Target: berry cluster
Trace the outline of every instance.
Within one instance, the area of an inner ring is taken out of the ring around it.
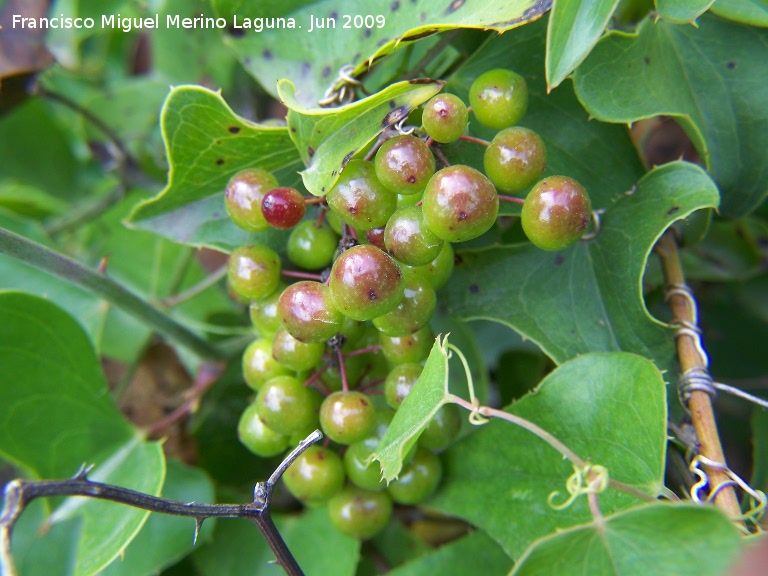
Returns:
[[[456,405],[447,405],[438,412],[407,459],[400,478],[387,486],[382,482],[378,464],[368,462],[398,408],[420,376],[435,337],[429,324],[436,307],[436,291],[449,280],[454,262],[452,243],[470,240],[484,234],[496,222],[500,198],[497,190],[515,193],[529,188],[542,174],[547,158],[542,138],[530,130],[514,126],[528,107],[526,82],[514,72],[497,70],[481,75],[470,89],[471,110],[479,122],[501,130],[486,149],[484,173],[468,166],[448,164],[434,147],[463,138],[470,114],[464,102],[452,94],[435,95],[423,108],[423,139],[411,134],[395,134],[365,156],[350,160],[325,198],[306,199],[297,189],[281,187],[271,174],[255,168],[236,173],[226,188],[225,201],[230,218],[244,230],[290,229],[286,258],[301,270],[283,270],[280,255],[265,245],[239,247],[231,253],[228,266],[228,283],[236,295],[250,301],[251,320],[260,337],[248,346],[243,357],[243,377],[257,395],[240,419],[239,438],[255,454],[266,457],[281,454],[319,426],[328,440],[325,446],[311,446],[283,476],[289,492],[309,506],[328,505],[333,523],[341,532],[366,539],[385,527],[394,504],[418,504],[430,496],[441,480],[442,468],[438,454],[456,439],[462,422]],[[523,205],[523,227],[533,242],[547,249],[556,249],[579,238],[590,218],[589,198],[577,182],[557,175],[538,182]],[[305,220],[306,204],[319,204],[319,215]],[[288,285],[285,278],[300,278]]]

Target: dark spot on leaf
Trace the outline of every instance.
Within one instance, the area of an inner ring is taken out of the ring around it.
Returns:
[[[435,80],[428,78],[417,78],[409,80],[409,84],[417,85],[434,84],[438,84],[441,88],[446,82],[439,80]]]
[[[325,77],[329,76],[332,70],[330,66],[325,66],[322,71],[322,76]]]
[[[250,66],[252,62],[251,58],[249,57],[245,57],[244,59],[244,63],[246,66]]]
[[[420,22],[425,22],[426,20],[426,13],[422,12],[421,14],[420,12],[420,18],[419,16]]]
[[[561,255],[559,254],[555,256],[554,263],[557,266],[561,265],[564,261],[564,257]]]
[[[736,68],[737,66],[737,62],[735,61],[729,61],[727,64],[727,68],[730,70],[732,70]]]
[[[292,133],[296,133],[296,129],[295,127],[291,127],[291,129],[290,129]]]
[[[667,211],[667,215],[671,215],[677,213],[680,209],[680,207],[678,206],[674,206]]]
[[[382,38],[377,44],[377,47],[379,47],[383,46],[389,42],[389,38],[385,37],[386,38]]]
[[[358,61],[360,58],[360,53],[357,53],[353,56],[352,61],[354,62]]]
[[[469,289],[470,293],[474,294],[478,293],[480,289],[479,288],[476,284],[471,284],[469,287]]]
[[[647,56],[645,56],[644,59],[644,61],[646,65],[650,64],[650,58]]]
[[[366,28],[364,31],[363,36],[364,34],[364,38],[368,38],[371,36],[372,32],[373,31],[369,28]]]
[[[410,108],[407,106],[400,106],[388,112],[382,121],[381,125],[385,128],[394,124],[407,117],[410,112]]]
[[[326,188],[324,187],[322,187],[321,190],[321,192],[325,192]]]
[[[460,8],[465,4],[466,0],[453,0],[449,5],[445,13],[446,15],[454,12]]]
[[[338,17],[338,13],[335,11],[334,11],[329,14],[329,17],[333,19],[337,19]]]
[[[391,5],[391,9],[392,11],[396,11],[398,10],[400,6],[400,2],[397,0],[395,0]]]
[[[307,75],[311,68],[311,66],[309,62],[303,62],[301,68],[301,73],[304,77],[305,76]]]
[[[220,158],[216,160],[216,165],[223,165],[225,162],[225,160],[221,158]]]
[[[370,290],[368,294],[368,298],[372,301],[377,299],[377,295],[375,291],[374,290]]]
[[[236,126],[230,126],[228,129],[228,131],[232,134],[238,134],[241,130],[241,128]]]
[[[314,156],[315,152],[314,148],[310,146],[307,149],[308,156],[311,158]]]
[[[348,163],[352,158],[356,152],[356,150],[353,150],[343,157],[342,162],[341,168],[343,169]]]
[[[463,258],[460,254],[456,253],[454,255],[454,265],[461,265],[463,262]]]
[[[335,170],[332,171],[332,176],[335,176],[339,173]]]
[[[272,58],[272,54],[270,50],[266,49],[265,49],[262,54],[263,58],[266,60],[271,60]]]
[[[215,145],[221,145],[221,140],[216,140],[215,143]]]
[[[396,102],[394,100],[390,100],[389,102],[389,106],[391,110],[392,109],[396,108]]]
[[[244,36],[245,32],[242,28],[227,27],[227,33],[231,36],[237,38]]]

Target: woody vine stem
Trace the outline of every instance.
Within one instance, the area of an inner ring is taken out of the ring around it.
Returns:
[[[59,496],[83,496],[113,501],[153,512],[193,518],[195,522],[195,540],[204,521],[209,518],[247,518],[255,523],[276,557],[276,563],[282,566],[288,576],[302,576],[303,572],[288,548],[271,519],[269,508],[273,488],[281,476],[294,460],[311,445],[322,438],[322,434],[316,430],[300,443],[281,463],[266,482],[260,482],[255,485],[253,502],[245,504],[200,504],[174,501],[152,496],[117,486],[90,481],[87,477],[89,468],[82,468],[73,478],[62,480],[31,481],[15,480],[6,485],[3,501],[4,505],[0,520],[0,573],[4,576],[17,576],[11,550],[11,534],[16,521],[28,504],[36,498]]]

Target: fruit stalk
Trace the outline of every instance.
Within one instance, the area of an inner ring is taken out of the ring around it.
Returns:
[[[710,396],[705,391],[693,390],[690,394],[688,406],[700,445],[700,454],[714,461],[727,464],[721,444]],[[655,249],[660,257],[665,280],[668,286],[683,285],[685,281],[676,241],[672,232],[668,230],[659,240]],[[682,373],[700,366],[702,361],[697,345],[697,337],[690,334],[681,334],[676,339],[677,351]],[[692,307],[694,301],[679,294],[672,294],[669,303],[673,314],[674,322],[680,325],[687,325],[695,322],[696,312]],[[733,486],[727,486],[717,493],[714,504],[734,519],[742,514]],[[711,488],[716,487],[730,480],[724,471],[712,468],[708,470]]]

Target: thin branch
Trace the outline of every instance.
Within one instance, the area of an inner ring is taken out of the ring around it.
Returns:
[[[699,453],[716,462],[727,464],[720,440],[710,396],[705,391],[693,390],[690,394],[688,406],[700,445]],[[668,286],[683,286],[685,281],[676,241],[671,231],[667,231],[658,241],[656,251],[660,258],[665,280]],[[677,350],[681,369],[683,373],[701,366],[702,358],[697,334],[681,334],[676,338]],[[681,326],[690,325],[696,323],[696,313],[693,300],[680,294],[672,294],[669,300],[675,322]],[[715,504],[727,514],[733,518],[741,516],[741,511],[735,491],[732,486],[728,486],[716,493]],[[716,468],[709,468],[709,476],[711,481],[710,485],[714,488],[730,480],[724,472]]]
[[[463,134],[459,138],[461,140],[481,145],[485,147],[490,146],[490,142],[484,139]]]
[[[4,254],[42,270],[97,295],[193,352],[201,358],[214,359],[222,359],[225,355],[210,343],[110,278],[64,255],[6,229],[0,227],[0,254]]]
[[[500,201],[503,201],[516,204],[523,205],[525,201],[525,199],[507,195],[503,195],[499,194],[498,197]]]
[[[173,307],[186,301],[196,296],[216,284],[226,276],[227,272],[227,265],[223,265],[197,284],[178,294],[168,297],[161,301],[161,304],[166,307]]]
[[[275,526],[268,511],[273,488],[281,476],[294,460],[312,444],[322,438],[322,434],[316,430],[300,443],[298,447],[288,455],[266,482],[258,482],[254,488],[254,497],[252,502],[245,504],[201,504],[164,499],[121,487],[92,481],[87,478],[88,469],[83,468],[72,479],[35,481],[15,480],[7,484],[4,493],[4,505],[0,520],[0,573],[6,576],[15,576],[16,572],[11,550],[11,536],[14,525],[27,505],[35,498],[61,496],[81,496],[107,500],[158,513],[192,518],[196,521],[195,538],[205,518],[247,518],[255,523],[288,576],[301,576],[303,573]]]

